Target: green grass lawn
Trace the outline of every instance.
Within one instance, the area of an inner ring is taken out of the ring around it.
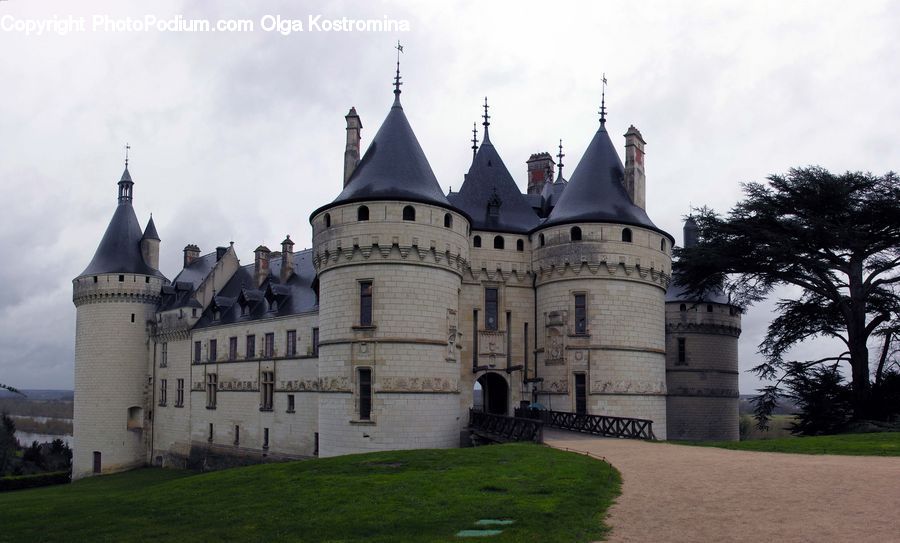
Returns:
[[[171,470],[147,469],[83,480],[73,484],[0,494],[0,541],[382,541],[451,541],[459,530],[473,529],[478,519],[510,519],[516,521],[489,541],[586,542],[601,539],[608,529],[603,522],[607,508],[620,491],[620,475],[610,465],[587,457],[530,444],[509,444],[465,449],[384,452],[288,463],[261,465],[203,474]]]
[[[878,433],[844,434],[827,436],[793,437],[770,439],[751,440],[736,442],[677,442],[683,444],[717,447],[736,450],[779,452],[787,453],[810,454],[860,455],[871,456],[900,456],[900,432],[882,432]]]

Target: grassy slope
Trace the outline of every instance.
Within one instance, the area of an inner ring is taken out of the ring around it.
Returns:
[[[812,454],[860,455],[871,456],[900,456],[900,432],[884,432],[880,433],[846,434],[826,436],[794,437],[771,439],[751,440],[736,442],[701,442],[683,443],[692,445],[717,447],[736,450],[740,450]]]
[[[127,541],[223,540],[228,541],[287,540],[300,541],[448,541],[458,530],[474,528],[474,521],[484,518],[509,518],[517,521],[492,541],[593,541],[603,536],[605,511],[620,490],[620,475],[607,464],[586,457],[534,445],[512,444],[468,449],[385,452],[283,464],[269,464],[198,475],[172,470],[149,469],[85,480],[70,485],[0,494],[0,510],[3,518],[0,541],[104,540]]]

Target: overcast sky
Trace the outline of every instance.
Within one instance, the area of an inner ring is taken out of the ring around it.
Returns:
[[[152,211],[161,239],[161,268],[171,280],[179,271],[183,246],[195,242],[205,252],[232,241],[244,263],[260,243],[275,247],[289,233],[301,249],[310,245],[309,212],[334,198],[341,189],[346,113],[354,105],[362,118],[364,149],[389,110],[397,40],[401,40],[404,108],[443,189],[459,188],[471,157],[471,128],[485,95],[491,103],[491,139],[523,190],[527,157],[537,151],[555,152],[559,138],[564,139],[567,172],[571,172],[596,129],[602,74],[607,76],[608,129],[616,137],[634,123],[647,140],[647,211],[655,223],[681,241],[681,221],[692,205],[727,211],[740,197],[740,183],[814,163],[835,171],[867,170],[880,174],[898,167],[900,54],[900,4],[889,2],[399,2],[47,2],[0,0],[0,175],[0,250],[0,382],[24,388],[72,388],[75,310],[71,300],[71,280],[87,266],[113,212],[125,143],[130,142],[136,211],[143,226]],[[161,19],[250,20],[253,32],[113,31],[93,28],[95,15],[117,22],[151,15]],[[744,317],[740,352],[742,370],[757,363],[756,347],[771,316],[770,305],[753,306]],[[325,31],[321,21],[342,18],[407,21],[408,32]],[[26,23],[85,17],[84,31],[25,35]],[[304,31],[286,35],[260,28],[266,15],[302,21]],[[793,353],[803,359],[838,348],[816,341]],[[740,390],[753,393],[759,381],[743,372]],[[309,18],[319,16],[319,28],[309,28]]]

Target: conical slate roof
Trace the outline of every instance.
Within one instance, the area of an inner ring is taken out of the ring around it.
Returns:
[[[546,221],[541,227],[561,224],[590,222],[615,223],[644,227],[660,232],[671,238],[668,234],[659,229],[650,219],[644,210],[634,204],[629,197],[623,184],[624,168],[606,129],[602,123],[579,162],[553,210]]]
[[[148,239],[160,241],[160,239],[156,229],[152,216],[152,214],[144,230],[143,237],[144,239]]]
[[[485,139],[475,156],[464,182],[458,193],[452,193],[449,197],[453,205],[471,217],[472,229],[501,232],[526,233],[536,226],[540,220],[521,192],[490,140],[486,129]],[[496,216],[491,216],[488,211],[488,201],[499,199],[500,205]]]
[[[146,264],[141,253],[140,244],[141,240],[144,236],[130,200],[121,199],[90,264],[79,276],[94,275],[108,273],[131,273],[163,277],[162,273]],[[120,181],[132,182],[127,167]],[[147,226],[155,233],[152,221]]]
[[[398,96],[347,185],[335,200],[313,212],[313,216],[336,205],[369,200],[395,200],[417,202],[451,208],[405,115]]]

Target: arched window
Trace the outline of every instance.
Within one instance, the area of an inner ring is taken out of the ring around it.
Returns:
[[[660,241],[660,250],[664,252],[666,251],[667,244],[666,243],[666,239],[664,238],[663,237]]]
[[[625,242],[632,242],[632,232],[629,228],[625,228],[622,232],[622,241]]]
[[[363,205],[358,208],[357,219],[359,221],[369,221],[369,207]]]
[[[452,215],[450,213],[446,213],[444,217],[444,227],[449,228],[451,228],[453,223],[452,219]]]
[[[680,304],[679,311],[682,312],[686,312],[686,304]]]
[[[544,234],[540,234],[539,237],[539,244],[541,247],[545,246],[545,238]]]
[[[473,243],[474,247],[481,247],[481,238],[479,235],[475,235],[477,236],[474,236]]]
[[[416,221],[415,215],[416,215],[414,206],[408,205],[403,208],[403,213],[402,217],[404,221]]]
[[[494,248],[497,249],[504,249],[505,244],[504,239],[503,237],[498,235],[499,236],[495,236],[494,241]]]
[[[580,228],[581,227],[576,226],[572,227],[570,233],[571,237],[571,241],[581,241],[582,239],[582,232]]]
[[[520,239],[516,241],[516,250],[520,252],[524,251],[524,241]]]
[[[331,226],[331,217],[329,213],[326,213],[324,217],[325,226],[326,228],[330,228]]]

